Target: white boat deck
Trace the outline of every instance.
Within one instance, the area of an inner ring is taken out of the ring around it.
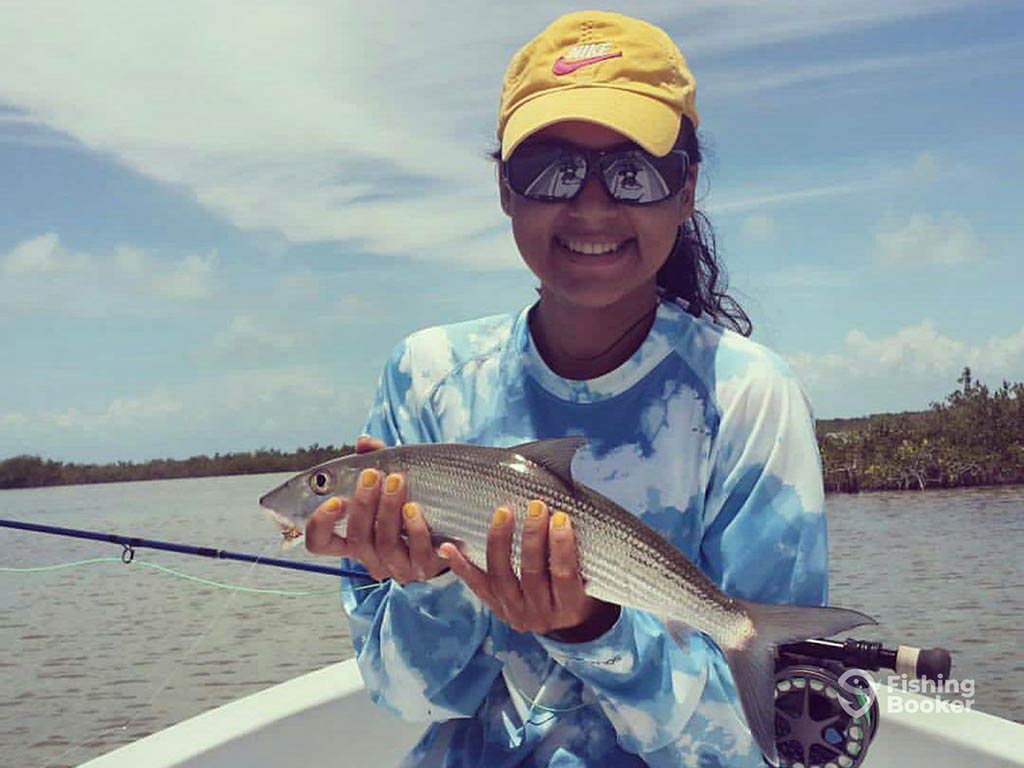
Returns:
[[[85,763],[81,768],[272,768],[289,765],[317,768],[395,766],[426,726],[401,722],[374,706],[367,694],[353,659],[324,668],[219,707]],[[1024,726],[974,711],[928,714],[885,711],[883,694],[881,722],[864,764],[868,768],[895,766],[902,768],[1001,768],[1024,765]],[[899,693],[901,698],[931,701],[914,694]]]

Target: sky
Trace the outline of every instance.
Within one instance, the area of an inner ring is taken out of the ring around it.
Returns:
[[[492,151],[501,79],[511,55],[559,14],[588,6],[553,2],[230,2],[120,3],[0,3],[0,458],[29,453],[66,461],[119,461],[351,442],[363,425],[385,357],[403,336],[419,328],[517,310],[534,300],[536,281],[521,263],[498,200]],[[953,390],[964,365],[987,383],[1024,379],[1024,271],[1021,267],[1023,185],[1024,5],[976,0],[675,0],[604,6],[660,24],[679,45],[695,75],[705,154],[697,203],[713,222],[733,293],[754,320],[754,337],[793,363],[820,419],[924,408]]]

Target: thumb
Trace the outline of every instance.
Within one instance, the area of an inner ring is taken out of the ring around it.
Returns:
[[[346,509],[345,501],[339,497],[332,497],[321,504],[309,519],[305,529],[305,543],[307,550],[315,554],[347,556],[348,545],[347,541],[335,532],[335,525],[344,516]]]

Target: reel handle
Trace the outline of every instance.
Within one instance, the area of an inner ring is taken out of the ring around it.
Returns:
[[[943,648],[922,649],[910,646],[899,646],[895,649],[883,648],[880,642],[855,640],[851,638],[842,641],[814,639],[782,645],[778,649],[779,655],[809,657],[813,659],[836,661],[847,667],[853,667],[875,671],[883,667],[912,678],[920,678],[935,681],[949,677],[952,663],[950,651]]]

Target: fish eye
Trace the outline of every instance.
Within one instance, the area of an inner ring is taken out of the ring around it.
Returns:
[[[325,495],[330,492],[333,482],[333,478],[329,472],[322,470],[311,475],[309,479],[309,485],[311,490],[318,495]]]

